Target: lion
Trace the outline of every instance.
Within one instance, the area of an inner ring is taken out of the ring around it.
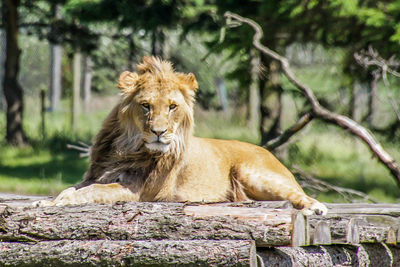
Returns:
[[[180,202],[216,202],[258,200],[288,200],[305,214],[327,214],[327,209],[325,205],[306,195],[289,170],[264,148],[251,144],[238,141],[201,138],[193,136],[194,121],[193,116],[193,107],[198,84],[193,73],[186,74],[175,71],[171,63],[148,55],[137,66],[137,72],[124,71],[119,77],[118,86],[121,91],[121,99],[104,121],[101,129],[95,138],[90,155],[90,165],[81,183],[65,190],[53,201],[48,201],[39,205],[61,205],[91,203],[114,203],[118,201],[157,201]]]

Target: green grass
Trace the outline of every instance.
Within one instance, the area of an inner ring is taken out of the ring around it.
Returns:
[[[29,146],[17,149],[9,146],[1,146],[0,169],[1,169],[0,180],[0,191],[5,192],[14,192],[22,194],[49,194],[54,195],[66,187],[75,183],[81,179],[83,173],[87,167],[88,164],[86,159],[80,159],[76,152],[64,150],[66,151],[53,152],[51,148],[44,147],[38,148],[34,148]]]
[[[77,131],[73,133],[70,123],[71,119],[68,110],[68,102],[64,100],[62,111],[46,113],[46,138],[43,138],[41,132],[41,121],[39,111],[38,99],[30,98],[26,100],[26,110],[24,118],[24,130],[30,141],[30,145],[22,148],[16,148],[0,143],[0,191],[24,194],[32,194],[55,195],[67,187],[76,183],[81,180],[88,166],[88,158],[79,158],[79,152],[65,148],[67,144],[74,144],[80,141],[90,143],[93,137],[98,131],[114,100],[107,99],[101,106],[105,107],[92,112],[80,114],[78,120]],[[1,113],[0,120],[0,140],[4,140],[5,132],[5,116]]]

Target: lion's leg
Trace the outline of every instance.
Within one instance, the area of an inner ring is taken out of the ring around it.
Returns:
[[[132,192],[127,188],[117,183],[113,183],[109,184],[92,184],[88,186],[78,189],[71,187],[63,191],[58,195],[54,201],[41,201],[33,203],[34,206],[52,206],[73,205],[87,203],[114,203],[120,201],[138,201],[139,199],[138,194]]]
[[[291,202],[294,207],[301,209],[305,215],[318,214],[324,215],[328,212],[326,206],[318,201],[306,195],[293,177],[280,174],[264,170],[242,168],[238,174],[237,180],[243,184],[246,194],[251,198],[258,200],[287,200]]]

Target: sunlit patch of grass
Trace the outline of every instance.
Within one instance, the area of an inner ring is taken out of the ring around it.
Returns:
[[[79,158],[78,153],[71,151],[66,151],[58,153],[53,153],[50,149],[45,147],[35,148],[31,146],[27,146],[22,148],[17,148],[5,145],[0,147],[0,191],[5,192],[11,192],[23,194],[49,194],[54,195],[69,186],[80,180],[87,166],[87,160]]]

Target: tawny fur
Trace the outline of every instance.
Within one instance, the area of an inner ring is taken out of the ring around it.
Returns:
[[[121,100],[105,120],[101,130],[96,137],[91,152],[90,166],[82,183],[61,193],[51,205],[77,204],[87,202],[101,202],[110,203],[118,201],[202,201],[211,202],[252,200],[289,200],[295,207],[303,209],[307,213],[314,212],[323,214],[327,212],[326,207],[314,199],[306,195],[293,176],[271,153],[260,147],[243,142],[200,138],[193,137],[193,110],[194,98],[198,85],[194,75],[175,72],[171,63],[152,57],[144,57],[143,62],[138,65],[138,72],[133,73],[126,71],[120,75],[118,86],[121,90]]]

